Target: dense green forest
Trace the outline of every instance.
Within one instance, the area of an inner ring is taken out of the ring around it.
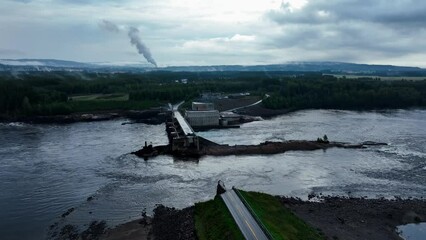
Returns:
[[[274,91],[271,97],[264,101],[264,105],[269,108],[276,109],[288,108],[295,109],[317,108],[334,109],[384,109],[397,108],[420,107],[426,106],[426,81],[408,81],[404,80],[388,81],[382,81],[378,79],[365,78],[357,79],[336,78],[331,76],[312,77],[306,76],[291,78],[287,78],[276,82]]]
[[[349,79],[335,77],[318,73],[262,72],[175,72],[160,71],[143,73],[95,73],[73,72],[39,72],[20,74],[0,73],[0,117],[68,114],[76,112],[87,112],[101,110],[126,110],[133,109],[138,110],[161,105],[170,102],[187,101],[197,98],[202,92],[222,92],[226,93],[247,92],[260,95],[267,93],[271,96],[264,101],[264,107],[276,109],[285,108],[293,109],[316,108],[358,109],[367,109],[421,107],[426,106],[426,80],[420,81],[383,81],[371,78]],[[187,79],[187,84],[182,83],[181,79]]]

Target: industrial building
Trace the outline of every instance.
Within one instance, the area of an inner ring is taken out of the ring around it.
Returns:
[[[186,111],[186,119],[191,126],[196,127],[217,126],[219,126],[219,118],[220,116],[219,111],[215,110],[211,110],[209,111]]]
[[[215,110],[214,108],[214,104],[212,103],[197,102],[193,102],[192,105],[192,111],[208,111]]]
[[[218,110],[214,110],[214,106],[213,103],[192,102],[192,110],[190,111],[186,111],[185,113],[185,117],[189,124],[194,127],[200,127],[219,126],[219,121],[220,115]]]

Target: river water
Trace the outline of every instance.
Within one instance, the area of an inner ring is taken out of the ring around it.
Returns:
[[[218,143],[235,144],[254,144],[266,141],[275,141],[295,139],[315,139],[326,134],[331,141],[360,142],[369,140],[388,143],[388,146],[378,146],[365,149],[332,149],[303,152],[297,151],[274,155],[204,157],[198,160],[185,161],[166,156],[160,156],[147,162],[128,153],[138,149],[147,140],[155,145],[167,143],[164,124],[155,126],[142,124],[120,125],[126,120],[58,125],[0,124],[0,235],[2,239],[45,239],[50,224],[77,224],[81,229],[93,220],[106,220],[110,226],[137,218],[145,207],[150,214],[157,203],[182,208],[212,198],[215,193],[216,183],[220,178],[229,187],[234,185],[245,190],[263,191],[271,194],[288,195],[306,198],[310,192],[337,195],[379,197],[426,197],[426,110],[403,110],[380,112],[363,112],[320,110],[307,110],[281,116],[268,120],[244,124],[238,129],[211,130],[199,134]],[[62,219],[61,214],[71,207],[76,209],[68,216]],[[90,195],[94,200],[85,201]]]

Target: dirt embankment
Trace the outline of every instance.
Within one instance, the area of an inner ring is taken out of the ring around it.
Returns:
[[[129,240],[154,239],[152,232],[152,218],[143,218],[141,219],[135,220],[115,227],[111,229],[106,230],[103,234],[96,239],[103,240]]]
[[[270,118],[289,113],[295,110],[291,109],[272,109],[266,108],[262,103],[260,104],[236,110],[235,112],[242,115],[255,116],[259,116],[263,118]]]
[[[222,112],[223,111],[227,111],[233,109],[242,107],[250,105],[255,103],[261,99],[261,97],[257,96],[244,96],[246,97],[236,98],[223,98],[214,100],[213,102],[215,106],[215,109]]]
[[[143,211],[142,218],[125,223],[112,228],[108,228],[106,221],[93,221],[86,230],[80,233],[78,226],[72,225],[65,225],[58,231],[52,231],[50,235],[49,239],[62,240],[148,240],[167,240],[171,239],[182,240],[197,240],[195,229],[194,212],[194,207],[190,207],[180,210],[173,208],[166,207],[162,205],[158,205],[154,210],[153,218],[146,215]]]
[[[143,218],[139,220],[132,221],[108,230],[104,234],[99,237],[99,240],[143,240],[147,239],[158,240],[167,240],[171,239],[182,240],[197,240],[195,229],[194,214],[194,207],[191,207],[180,210],[173,208],[166,207],[162,205],[158,205],[154,210],[154,216],[151,218]]]
[[[74,113],[66,115],[38,116],[5,117],[0,117],[0,122],[21,122],[39,124],[66,124],[78,122],[87,122],[104,121],[111,120],[119,118],[127,118],[133,122],[151,124],[160,124],[165,122],[165,116],[163,111],[156,109],[151,110],[133,111],[122,110],[112,111],[98,111],[87,113]]]
[[[255,105],[251,105],[259,101],[262,98],[258,96],[247,96],[242,98],[228,98],[218,99],[214,101],[215,108],[220,111],[228,111],[234,109],[234,112],[242,115],[253,116],[259,116],[263,118],[269,118],[288,113],[292,111],[291,109],[271,109],[267,108],[261,103]]]
[[[236,146],[222,145],[208,146],[203,148],[201,151],[201,155],[213,155],[217,156],[228,155],[239,155],[262,154],[274,154],[297,150],[302,151],[308,151],[322,149],[335,148],[333,147],[342,148],[364,148],[368,145],[363,143],[357,144],[352,144],[336,142],[331,142],[327,143],[323,142],[301,140],[299,141],[271,142],[266,142],[256,145],[234,145]]]
[[[200,137],[200,150],[192,148],[184,149],[175,151],[171,151],[171,147],[169,145],[165,145],[152,147],[145,147],[132,153],[140,157],[146,158],[158,155],[189,156],[198,157],[206,155],[218,156],[235,155],[271,154],[283,153],[287,151],[309,151],[321,149],[325,149],[337,147],[338,148],[357,148],[359,149],[374,145],[387,145],[386,143],[366,142],[357,144],[353,144],[338,142],[309,141],[305,140],[293,140],[282,142],[271,142],[267,141],[256,145],[234,145],[234,146],[218,144],[209,141]]]
[[[171,239],[182,240],[193,240],[197,239],[195,228],[194,211],[194,206],[190,207],[180,210],[159,205],[154,211],[154,216],[152,224],[152,232],[155,240],[167,240]]]
[[[335,197],[329,197],[319,198],[320,202],[303,201],[299,199],[284,197],[279,197],[283,205],[292,211],[300,218],[312,226],[318,229],[329,239],[345,239],[350,240],[373,239],[378,240],[401,239],[395,230],[397,226],[405,224],[426,221],[426,201],[422,199],[410,199],[406,200],[398,199],[394,200],[380,199],[349,198]]]

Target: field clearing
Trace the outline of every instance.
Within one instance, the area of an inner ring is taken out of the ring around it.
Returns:
[[[129,99],[129,94],[125,93],[115,93],[111,94],[100,94],[82,95],[69,97],[69,100],[72,101],[128,101]]]
[[[343,75],[337,74],[333,74],[335,75],[330,75],[337,78],[341,78],[345,77],[348,79],[367,78],[377,79],[378,78],[382,80],[389,81],[406,80],[415,81],[419,81],[426,80],[426,76],[419,77],[409,76],[383,76],[365,75],[347,75],[341,74]]]

